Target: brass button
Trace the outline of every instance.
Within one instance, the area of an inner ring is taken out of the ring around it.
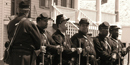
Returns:
[[[22,44],[19,45],[22,46]]]
[[[21,57],[21,55],[18,56]]]

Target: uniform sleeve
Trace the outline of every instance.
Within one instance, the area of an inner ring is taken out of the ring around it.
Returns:
[[[127,52],[122,50],[121,53],[122,56],[124,56],[128,53]],[[124,47],[123,43],[119,40],[119,41],[121,44],[122,48],[124,48]]]
[[[111,55],[109,54],[105,51],[103,49],[100,43],[96,37],[93,41],[94,43],[95,48],[97,55],[99,55],[102,59],[106,60],[107,58],[107,60],[111,58]]]
[[[46,32],[48,40],[51,45],[56,45],[56,43],[53,39],[49,32],[48,31]]]
[[[72,36],[71,39],[72,43],[72,47],[75,48],[79,47],[79,43],[77,42],[79,42],[77,38],[75,37],[77,36]]]
[[[61,45],[63,41],[62,37],[61,36],[57,34],[53,34],[52,37],[56,43],[56,45]]]
[[[63,58],[66,59],[71,59],[71,58],[76,56],[77,52],[78,51],[72,52],[70,48],[71,48],[72,44],[71,40],[68,35],[67,37],[66,35],[66,43],[71,47],[69,48],[65,48],[63,52]]]
[[[24,21],[24,27],[25,27],[24,31],[30,34],[34,41],[35,48],[38,49],[39,49],[42,42],[42,38],[40,33],[36,25],[32,22],[28,20]]]
[[[118,53],[118,50],[114,42],[109,38],[106,38],[110,41],[108,41],[112,49],[112,53]]]
[[[46,48],[47,52],[51,53],[52,54],[56,54],[57,52],[57,50],[55,46],[53,45],[46,45]]]

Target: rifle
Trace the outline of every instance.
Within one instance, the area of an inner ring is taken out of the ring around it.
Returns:
[[[89,58],[90,54],[89,56],[89,50],[86,54],[86,65],[90,65],[89,62]],[[86,37],[88,36],[84,36],[84,38],[87,40],[85,41],[89,40],[87,41],[92,45],[93,45],[91,41]]]
[[[62,51],[60,47],[60,52],[61,50],[60,55],[60,65],[62,65]],[[61,43],[60,46],[62,46]],[[65,43],[65,42],[64,41],[64,43]]]
[[[121,50],[122,49],[118,48],[118,54],[120,57],[121,53],[120,52]],[[118,61],[118,65],[122,65],[120,64],[121,60],[121,56]]]
[[[81,65],[80,64],[81,60],[80,62],[81,56],[80,52],[79,55],[79,64],[77,65]],[[81,39],[79,39],[79,48],[81,48]]]
[[[86,65],[89,65],[89,53],[87,53],[86,58]]]
[[[44,48],[44,43],[46,43],[46,40],[42,41],[44,42],[41,47],[42,49],[42,51],[41,51],[43,55],[42,56],[42,63],[41,61],[40,65],[44,65],[44,54],[45,52],[43,46]]]
[[[130,51],[129,53],[130,49],[128,49],[128,60],[127,65],[129,65],[129,59]],[[129,45],[130,47],[130,42]]]

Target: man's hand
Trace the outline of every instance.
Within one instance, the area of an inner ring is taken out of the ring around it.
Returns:
[[[73,52],[76,51],[76,48],[71,48],[72,53]]]
[[[82,48],[77,48],[77,50],[78,54],[82,53]]]
[[[126,51],[126,48],[122,48],[122,51]]]
[[[116,53],[113,53],[111,59],[112,57],[112,61],[115,61],[117,58],[116,59],[117,55]]]
[[[88,46],[84,49],[88,52],[90,52],[90,46]]]
[[[60,45],[57,45],[56,47],[57,49],[60,48]]]
[[[126,50],[128,53],[130,50],[130,46],[128,46]]]
[[[46,46],[41,46],[40,50],[42,51],[40,52],[46,53]]]
[[[56,47],[58,50],[58,54],[62,53],[64,49],[63,50],[63,46],[58,46]]]

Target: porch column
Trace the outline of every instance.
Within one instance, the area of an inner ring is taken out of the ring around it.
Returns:
[[[120,22],[119,21],[119,0],[115,0],[115,9],[116,19],[116,23]]]
[[[53,7],[52,7],[54,3],[54,0],[50,0],[49,2],[50,12],[50,17],[53,18]]]
[[[96,23],[97,21],[100,25],[101,21],[101,0],[96,0]]]
[[[74,7],[76,11],[75,12],[75,23],[78,23],[80,21],[78,19],[80,7],[80,0],[74,0],[75,2],[74,3]]]

